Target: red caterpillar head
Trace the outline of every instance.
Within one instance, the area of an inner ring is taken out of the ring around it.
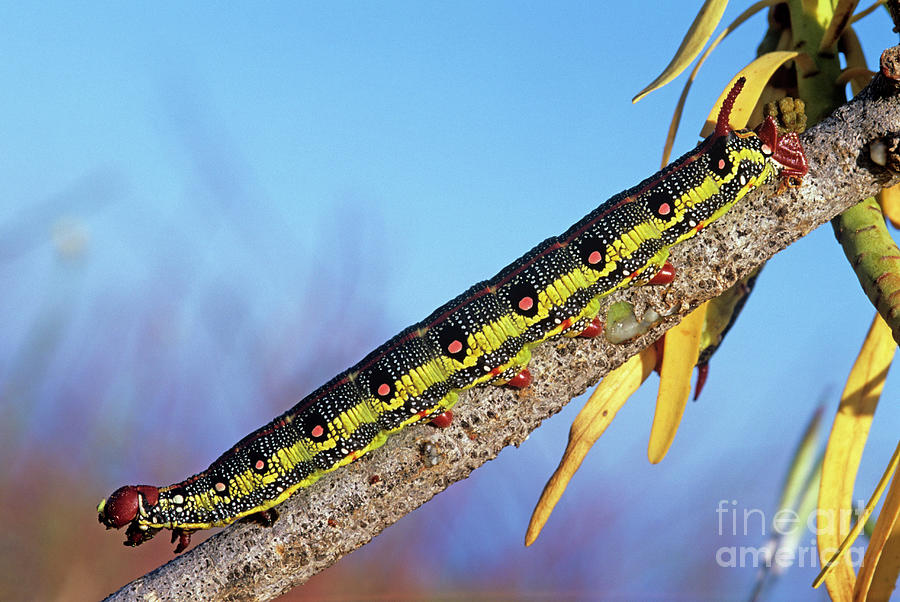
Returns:
[[[780,166],[781,170],[779,176],[783,187],[798,187],[808,171],[808,164],[802,146],[796,133],[779,134],[776,123],[771,116],[767,116],[764,122],[754,131],[763,143],[762,152]],[[735,83],[724,100],[718,116],[713,138],[720,138],[728,135],[732,130],[729,123],[730,115],[737,97],[745,84],[745,78],[741,77]]]
[[[772,159],[782,167],[780,177],[785,187],[798,187],[802,178],[808,173],[808,164],[802,146],[796,133],[792,132],[780,135],[775,122],[771,116],[767,116],[764,122],[754,130],[764,144],[763,152],[771,155]]]
[[[97,508],[99,522],[109,528],[120,528],[132,522],[141,514],[146,514],[148,509],[157,504],[159,497],[159,491],[156,487],[144,485],[138,486],[123,486],[111,494],[108,499],[101,501]]]

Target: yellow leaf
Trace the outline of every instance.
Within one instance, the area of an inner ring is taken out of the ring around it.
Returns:
[[[766,85],[779,67],[791,60],[795,61],[801,74],[809,73],[815,69],[814,63],[808,55],[795,51],[777,51],[764,54],[757,58],[739,72],[724,89],[709,115],[700,135],[705,138],[714,130],[721,106],[735,82],[741,77],[745,77],[747,81],[732,110],[730,121],[733,128],[740,129],[745,127]]]
[[[850,512],[856,475],[875,409],[897,346],[892,337],[891,330],[877,313],[848,378],[832,428],[824,458],[818,505],[818,515],[828,522],[817,529],[817,546],[823,567],[850,530]],[[831,569],[825,582],[832,600],[851,600],[855,576],[851,562],[845,558]]]
[[[728,35],[749,18],[764,8],[772,6],[783,0],[760,0],[749,7],[721,32],[699,58],[690,75],[685,85],[674,112],[664,147],[661,167],[665,167],[668,163],[683,110],[689,90],[701,67],[709,55]]]
[[[888,600],[894,588],[900,569],[900,495],[900,479],[896,474],[897,461],[900,460],[900,445],[899,443],[893,459],[881,480],[886,480],[891,473],[895,474],[866,551],[854,591],[854,600]]]
[[[826,579],[831,576],[835,568],[849,564],[846,554],[852,544],[862,531],[890,480],[900,462],[900,444],[898,444],[885,472],[877,485],[864,510],[860,514],[856,523],[841,543],[837,550],[825,564],[822,570],[813,583],[813,587],[817,587]],[[844,600],[846,595],[843,586],[838,590],[840,598],[836,597],[832,594],[832,588],[828,589],[833,600]],[[852,596],[856,579],[852,579],[849,584]]]
[[[820,44],[819,51],[821,52],[832,47],[841,36],[846,28],[858,3],[858,0],[839,0],[835,8],[827,29],[824,34]]]
[[[610,373],[602,380],[572,424],[566,449],[558,467],[546,485],[533,513],[526,534],[525,545],[529,546],[535,541],[567,486],[589,450],[606,429],[618,411],[654,369],[657,357],[655,345],[651,345]]]
[[[680,74],[698,55],[712,34],[718,24],[727,5],[727,0],[706,0],[693,22],[676,53],[666,68],[655,80],[636,95],[631,101],[635,103],[651,92],[667,84]]]
[[[698,358],[701,334],[708,303],[704,303],[683,319],[681,323],[669,330],[666,334],[660,374],[660,382],[656,408],[648,448],[648,458],[651,463],[656,464],[664,458],[676,434],[691,388],[690,380]]]
[[[878,194],[878,198],[885,216],[895,228],[900,228],[900,184],[884,189]]]

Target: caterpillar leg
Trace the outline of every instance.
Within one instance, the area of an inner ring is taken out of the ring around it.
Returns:
[[[175,528],[172,532],[171,543],[175,543],[177,541],[178,543],[174,551],[175,555],[184,551],[190,544],[192,531],[180,528]]]
[[[445,428],[449,427],[452,423],[453,418],[453,414],[452,410],[448,410],[444,412],[431,417],[430,424],[438,428]]]
[[[532,381],[532,375],[526,366],[517,372],[512,373],[512,369],[507,371],[504,375],[492,381],[491,384],[495,386],[507,386],[512,388],[521,389],[530,385]]]
[[[159,529],[142,528],[135,522],[131,522],[126,532],[126,539],[122,544],[128,546],[135,547],[151,539]]]
[[[532,381],[532,376],[528,368],[524,368],[517,374],[507,381],[505,384],[510,387],[520,389],[524,388],[530,385]]]
[[[255,523],[267,528],[272,527],[278,518],[278,511],[274,508],[271,508],[252,514],[242,519],[246,522]]]
[[[604,323],[600,320],[599,316],[595,316],[587,327],[586,327],[579,333],[575,336],[586,338],[593,338],[603,333]]]
[[[674,266],[670,262],[666,261],[656,274],[648,281],[648,284],[653,285],[661,285],[670,284],[674,280],[676,273]]]

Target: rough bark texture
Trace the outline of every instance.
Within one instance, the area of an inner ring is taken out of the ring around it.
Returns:
[[[541,422],[658,337],[696,305],[720,293],[759,264],[842,211],[899,179],[896,174],[872,164],[867,153],[870,141],[900,132],[900,105],[895,82],[880,75],[858,97],[801,137],[811,168],[802,188],[777,195],[773,186],[754,193],[702,235],[673,249],[671,260],[679,272],[673,286],[636,288],[612,295],[610,301],[624,299],[634,304],[638,312],[649,306],[679,311],[643,336],[625,344],[613,345],[602,339],[567,339],[546,343],[536,350],[530,366],[535,384],[521,392],[485,386],[461,395],[453,426],[441,432],[426,426],[413,426],[393,437],[383,448],[327,476],[311,488],[299,492],[279,507],[281,517],[271,529],[240,522],[118,591],[109,600],[154,599],[267,600],[298,585],[374,537],[379,532],[495,456],[507,445],[519,445]],[[427,441],[439,451],[439,461],[434,467],[426,463],[422,448]]]

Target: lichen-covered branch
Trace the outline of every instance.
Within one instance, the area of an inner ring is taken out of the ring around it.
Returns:
[[[453,426],[441,432],[425,425],[410,427],[392,438],[384,447],[358,461],[327,476],[310,488],[299,492],[279,507],[281,517],[271,529],[245,523],[234,525],[116,593],[110,600],[158,599],[268,600],[298,585],[374,537],[379,532],[495,456],[506,446],[520,444],[539,424],[624,361],[654,341],[693,307],[721,292],[782,249],[841,212],[899,179],[894,172],[875,166],[867,156],[870,141],[900,132],[900,102],[894,81],[879,75],[869,89],[801,137],[811,166],[803,187],[777,196],[772,186],[751,195],[702,235],[673,249],[671,260],[679,272],[672,287],[643,287],[615,293],[608,300],[628,300],[640,311],[648,306],[679,309],[665,322],[634,341],[615,346],[602,339],[567,339],[545,343],[536,350],[530,367],[535,384],[521,392],[485,386],[461,394]],[[423,446],[427,441],[439,455],[434,467],[423,458]]]

